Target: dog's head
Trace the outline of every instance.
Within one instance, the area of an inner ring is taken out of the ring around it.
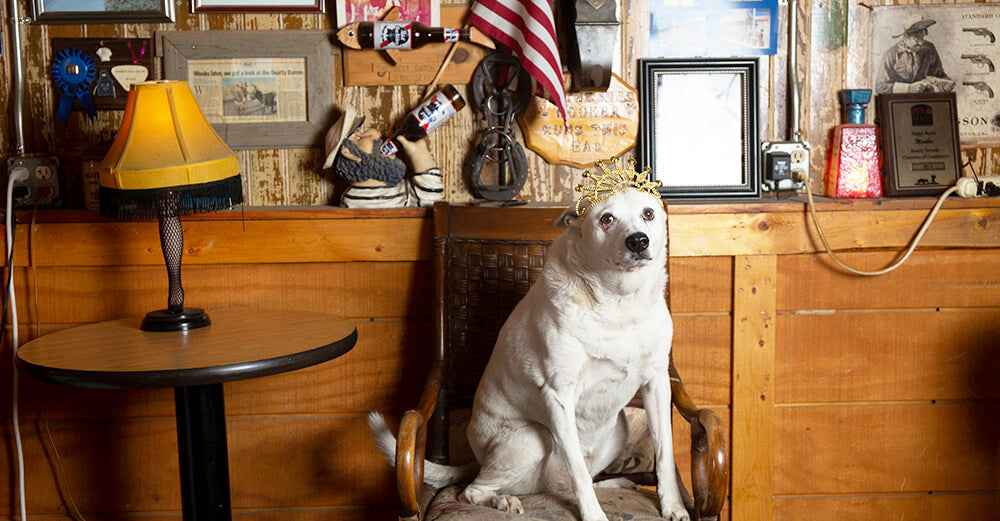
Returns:
[[[627,190],[594,204],[584,217],[580,217],[572,206],[562,213],[555,225],[568,228],[581,252],[586,252],[587,260],[604,267],[629,271],[653,264],[662,267],[665,263],[667,242],[666,213],[662,202],[647,193],[635,190]]]

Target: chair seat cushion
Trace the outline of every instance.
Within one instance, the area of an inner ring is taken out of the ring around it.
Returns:
[[[458,496],[463,491],[463,486],[450,486],[440,491],[433,499],[427,511],[425,521],[512,521],[516,520],[561,521],[580,521],[579,510],[574,496],[571,492],[522,495],[518,496],[525,510],[524,515],[507,513],[488,507],[472,505],[459,501]],[[656,493],[641,489],[605,488],[596,488],[598,500],[609,521],[662,521],[659,512],[658,499]]]

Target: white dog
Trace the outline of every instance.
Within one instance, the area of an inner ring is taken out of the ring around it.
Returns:
[[[665,300],[667,250],[666,213],[652,183],[629,183],[620,167],[618,176],[602,176],[577,205],[563,213],[558,223],[569,228],[551,244],[541,275],[504,324],[477,390],[467,436],[478,463],[478,474],[460,495],[464,501],[517,513],[524,512],[516,495],[573,489],[583,521],[607,521],[594,490],[593,478],[620,454],[628,437],[623,408],[640,388],[654,441],[661,516],[675,521],[688,520],[676,480],[671,431],[671,394],[668,369],[673,324]],[[425,481],[438,488],[468,479],[468,469],[425,463]],[[369,419],[379,447],[392,462],[396,443],[381,417],[373,414]]]

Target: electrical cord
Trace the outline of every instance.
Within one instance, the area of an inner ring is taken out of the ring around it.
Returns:
[[[11,320],[10,324],[11,328],[12,366],[16,357],[19,346],[17,312],[13,278],[14,226],[13,189],[16,182],[26,180],[27,172],[20,172],[15,168],[9,176],[6,200],[6,227],[7,266],[8,272],[5,301],[9,308]],[[15,365],[12,369],[12,420],[17,458],[20,517],[21,521],[26,521],[27,517],[26,510],[23,449],[20,430],[18,404],[18,371]]]
[[[803,179],[806,190],[809,210],[812,220],[827,254],[831,257],[836,264],[847,271],[862,276],[876,276],[888,273],[899,267],[909,258],[935,217],[946,198],[957,191],[958,187],[954,186],[945,191],[940,197],[914,236],[904,255],[892,265],[876,271],[867,271],[856,269],[847,265],[836,256],[832,250],[819,223],[812,192],[808,179]]]

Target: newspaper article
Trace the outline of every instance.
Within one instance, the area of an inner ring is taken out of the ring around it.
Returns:
[[[307,102],[305,58],[235,58],[194,60],[188,62],[188,82],[207,120],[211,123],[244,123],[306,121]]]
[[[871,80],[876,93],[897,92],[955,92],[958,106],[959,133],[963,144],[1000,142],[1000,105],[996,96],[1000,87],[996,67],[1000,62],[1000,48],[995,39],[1000,33],[1000,5],[976,3],[947,6],[908,5],[875,7],[873,12],[870,63]]]

